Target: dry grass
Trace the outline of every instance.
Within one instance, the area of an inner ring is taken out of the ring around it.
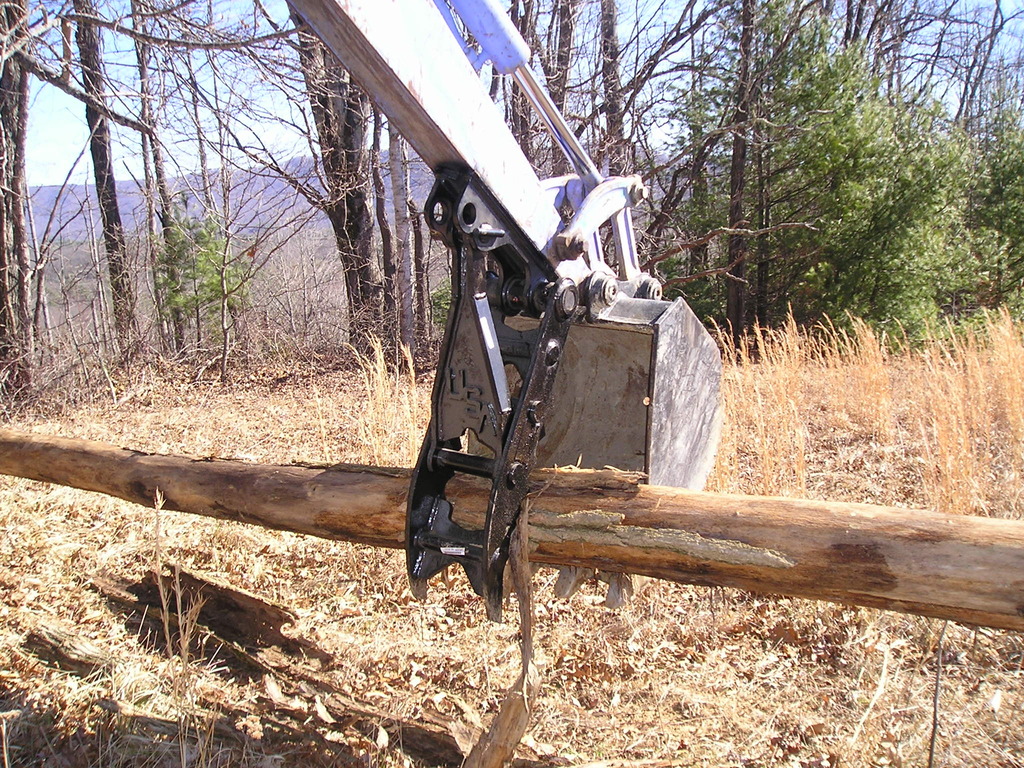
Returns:
[[[298,734],[270,728],[281,695],[263,677],[241,675],[223,655],[197,656],[172,638],[156,645],[88,584],[92,575],[106,573],[137,581],[156,559],[205,573],[293,609],[299,618],[289,634],[313,640],[337,660],[325,672],[340,691],[410,721],[439,715],[463,733],[491,716],[519,666],[514,626],[489,624],[461,576],[432,588],[428,603],[413,603],[406,587],[402,555],[151,510],[70,490],[6,478],[0,484],[0,713],[4,765],[161,766],[410,765],[395,734],[371,737],[319,716],[312,691],[288,693],[289,705],[309,713]],[[977,631],[922,618],[650,581],[624,609],[605,610],[595,584],[566,602],[551,596],[554,573],[543,569],[536,578],[536,645],[545,685],[523,753],[546,764],[665,760],[688,766],[926,766],[928,759],[937,658],[942,660],[935,766],[1024,766],[1024,641],[1013,633]],[[1020,518],[1024,468],[1024,344],[1022,328],[1000,314],[968,334],[941,333],[914,351],[867,328],[760,331],[740,350],[727,350],[725,381],[727,424],[712,487],[718,490],[860,501]],[[241,457],[263,461],[342,461],[408,466],[419,448],[429,392],[406,364],[390,376],[380,353],[356,369],[223,386],[155,378],[120,390],[120,405],[81,406],[58,415],[24,417],[17,426],[42,432],[97,438],[149,450]],[[28,638],[40,624],[60,624],[101,648],[109,660],[88,674],[58,670],[34,653]],[[97,704],[113,700],[184,727],[167,734]],[[225,724],[245,738],[223,737]]]

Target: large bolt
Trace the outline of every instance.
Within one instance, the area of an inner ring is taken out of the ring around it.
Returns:
[[[572,315],[576,310],[579,305],[579,296],[578,291],[575,285],[570,283],[562,288],[556,299],[556,310],[559,316],[559,319],[564,320]]]
[[[593,317],[598,314],[613,303],[619,290],[616,280],[606,275],[594,274],[590,278],[588,290],[588,299],[589,311]]]
[[[526,465],[520,462],[516,461],[509,466],[506,476],[506,481],[510,489],[514,488],[525,481],[528,473]]]
[[[616,299],[619,290],[617,283],[614,279],[602,278],[601,283],[601,298],[605,304],[609,305]]]
[[[561,350],[560,344],[557,340],[551,339],[546,346],[544,359],[547,366],[552,366],[556,364],[560,358]]]
[[[661,283],[655,278],[649,275],[642,275],[636,288],[636,298],[659,300],[662,298],[663,292]]]

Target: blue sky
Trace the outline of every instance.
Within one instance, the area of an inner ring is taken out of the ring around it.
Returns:
[[[52,86],[33,80],[29,124],[27,176],[30,186],[54,185],[61,184],[71,171],[72,183],[91,183],[91,161],[87,152],[88,132],[85,122],[83,104]],[[115,143],[115,174],[119,181],[141,179],[143,174],[139,137],[132,131],[111,125]],[[271,126],[271,121],[264,121],[259,127],[262,139],[281,149],[282,156],[308,153],[308,146],[297,140],[295,132],[280,124]],[[115,42],[106,34],[105,64],[111,73],[116,69],[134,70],[135,56],[130,42],[123,38]],[[235,20],[241,17],[251,18],[253,4],[248,0],[214,0],[217,15],[222,19]],[[171,159],[188,170],[188,164],[197,164],[185,145],[176,142]],[[273,114],[275,109],[273,92],[251,93],[252,100],[266,113]],[[283,0],[264,0],[269,12],[282,23],[289,14]],[[109,0],[98,4],[106,16],[116,15],[115,6],[122,0]],[[625,28],[635,20],[628,10],[619,19]],[[134,116],[136,106],[132,103],[125,110]],[[632,30],[624,28],[621,36],[628,39]],[[181,127],[189,121],[176,120],[171,121]],[[642,8],[653,0],[639,0]]]
[[[88,130],[85,123],[84,107],[80,102],[52,87],[33,80],[27,143],[27,178],[30,186],[61,184],[86,144],[88,137]],[[77,183],[84,181],[89,170],[87,151],[79,162],[72,180]]]
[[[52,86],[40,83],[33,78],[27,147],[27,175],[30,186],[61,184],[69,173],[72,183],[88,183],[91,178],[91,165],[87,150],[88,132],[81,103]],[[143,176],[139,137],[134,132],[112,125],[115,145],[115,174],[120,181],[128,181]],[[258,126],[263,139],[282,149],[282,156],[308,152],[308,147],[298,140],[295,132],[274,120],[263,120]],[[230,21],[251,17],[253,7],[250,0],[213,0],[218,18]],[[117,44],[121,50],[106,50],[107,68],[134,69],[134,53],[130,43],[123,36]],[[276,107],[272,89],[258,94],[254,89],[246,95],[267,115],[275,114]],[[175,143],[172,159],[184,170],[194,170],[195,160],[186,143]],[[646,12],[638,10],[628,13],[630,2],[624,2],[624,12],[620,16],[621,38],[629,40],[632,30],[628,28],[638,17],[648,19]],[[269,0],[265,3],[273,16],[282,22],[288,17],[284,0]],[[979,10],[983,17],[990,14],[988,3],[976,4],[968,0],[962,5]],[[100,5],[106,15],[112,14],[119,0],[108,0]],[[1003,42],[1004,46],[1020,45],[1020,38],[1010,34]],[[640,9],[659,4],[650,0],[637,0]],[[1018,10],[1020,0],[1014,0],[1006,10],[1010,13]],[[174,120],[172,115],[172,122],[183,128],[185,120]],[[677,4],[677,0],[668,0],[668,9]],[[127,110],[133,112],[136,108],[133,103]]]
[[[89,134],[85,119],[84,104],[56,88],[32,78],[27,146],[27,178],[30,186],[59,185],[70,175],[71,183],[91,183],[91,162],[87,146]],[[115,175],[119,181],[141,180],[143,173],[139,135],[132,131],[111,123],[115,157]],[[115,43],[109,34],[105,34],[104,64],[111,73],[118,69],[135,71],[135,54],[131,43],[123,37]],[[253,4],[245,0],[214,0],[215,12],[219,20],[236,21],[242,16],[251,17]],[[287,18],[288,12],[283,0],[268,0],[264,4],[275,18],[282,22]],[[173,159],[182,165],[197,164],[180,143],[176,142]],[[97,4],[103,14],[112,17],[118,15],[111,2]],[[135,99],[129,99],[129,106],[121,110],[130,116],[137,117]],[[107,99],[113,109],[118,109],[117,99]],[[254,95],[254,100],[262,102],[266,95]],[[277,144],[286,139],[282,136],[277,136]],[[280,127],[276,127],[275,133],[281,133]]]

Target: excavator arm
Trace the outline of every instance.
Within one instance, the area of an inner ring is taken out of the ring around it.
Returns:
[[[539,465],[609,466],[647,472],[651,483],[700,488],[709,474],[718,437],[720,360],[716,345],[683,301],[661,302],[661,284],[639,268],[631,211],[646,195],[640,177],[604,177],[564,120],[530,66],[530,50],[495,0],[293,0],[295,10],[345,65],[434,172],[435,184],[423,210],[433,234],[449,247],[452,265],[452,301],[433,390],[431,419],[410,488],[406,535],[408,569],[414,595],[425,596],[427,579],[454,563],[462,566],[492,619],[500,620],[505,565],[532,469]],[[576,173],[544,181],[537,176],[481,82],[477,69],[488,61],[496,72],[515,78]],[[457,473],[484,477],[492,486],[483,530],[471,530],[455,524],[445,486]],[[611,228],[614,259],[605,259],[601,229]]]

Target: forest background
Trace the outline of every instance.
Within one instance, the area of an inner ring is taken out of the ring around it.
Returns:
[[[957,0],[640,0],[516,0],[509,5],[557,102],[603,169],[642,173],[653,193],[636,218],[644,263],[722,332],[724,428],[709,491],[891,505],[1020,520],[1024,512],[1024,354],[1020,318],[1024,302],[1024,97],[1021,4]],[[384,117],[279,3],[151,0],[0,1],[0,405],[6,422],[33,433],[82,436],[143,450],[262,461],[408,466],[416,460],[429,413],[429,380],[393,364],[399,339],[430,361],[445,300],[448,256],[427,237],[421,210],[432,179]],[[413,725],[436,722],[462,740],[494,712],[519,669],[514,626],[485,623],[464,582],[436,585],[425,604],[408,595],[402,554],[185,516],[9,478],[0,498],[0,753],[16,765],[412,765],[404,750]],[[537,574],[536,633],[546,682],[524,748],[552,765],[622,759],[726,766],[1024,766],[1024,650],[1020,636],[896,614],[651,581],[623,608],[597,611],[606,591],[592,580],[569,602],[553,597],[554,572]],[[255,594],[298,620],[287,633],[325,651],[316,679],[306,665],[234,668],[216,634],[166,591],[154,633],[97,584],[136,585],[168,566]],[[524,151],[545,176],[567,170],[510,82],[481,73]],[[72,637],[105,655],[76,673],[49,666],[46,637]],[[371,348],[378,337],[390,345],[354,366],[350,347]],[[368,731],[351,726],[353,712],[370,712]]]
[[[192,2],[7,0],[0,17],[0,381],[8,404],[44,385],[86,392],[142,358],[181,358],[228,378],[232,364],[272,354],[317,355],[379,336],[421,346],[433,336],[433,316],[443,311],[447,257],[429,242],[421,211],[431,177],[363,91],[284,7],[250,0]],[[910,340],[943,319],[965,324],[1000,306],[1018,314],[1024,301],[1024,7],[950,0],[660,0],[512,0],[510,11],[558,103],[601,167],[613,173],[642,173],[653,194],[637,218],[642,259],[674,295],[684,295],[702,318],[739,336],[756,325],[847,323],[852,316]],[[481,73],[525,153],[544,176],[568,170],[512,83],[486,69]],[[56,142],[50,88],[72,98],[88,130],[68,124],[65,142]],[[65,183],[31,186],[30,158],[43,158]]]

